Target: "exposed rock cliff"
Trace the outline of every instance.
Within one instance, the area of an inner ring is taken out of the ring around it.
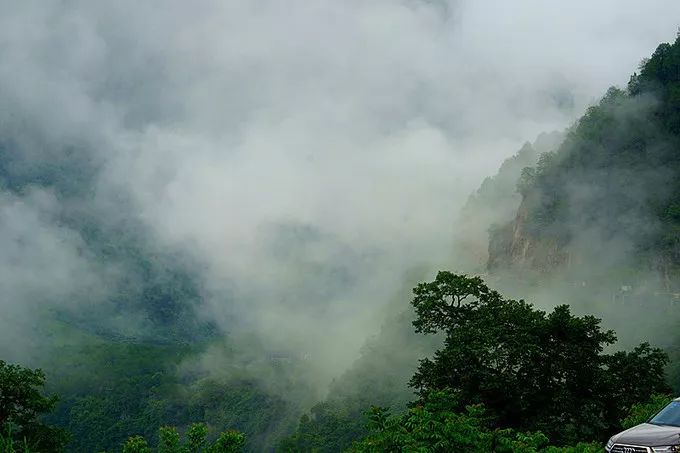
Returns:
[[[522,198],[516,187],[518,179],[524,167],[535,165],[540,154],[556,149],[564,138],[564,134],[559,132],[540,134],[533,143],[527,143],[514,155],[503,162],[496,175],[485,179],[477,191],[471,194],[461,212],[460,218],[455,227],[454,250],[456,263],[466,269],[480,270],[485,268],[489,259],[489,230],[510,223],[515,216],[520,205]]]
[[[490,271],[505,268],[523,269],[547,272],[568,263],[570,254],[566,250],[565,246],[553,238],[537,236],[529,230],[528,219],[530,211],[530,204],[525,197],[521,203],[513,220],[503,225],[491,229],[489,233],[488,261],[487,266]]]

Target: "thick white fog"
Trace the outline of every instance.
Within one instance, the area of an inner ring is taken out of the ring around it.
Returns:
[[[111,188],[124,191],[160,246],[185,252],[200,263],[206,305],[201,314],[216,321],[226,331],[253,331],[266,348],[308,353],[321,381],[329,379],[349,364],[368,335],[379,325],[379,312],[401,284],[404,273],[416,266],[451,267],[453,224],[461,204],[486,175],[495,173],[499,163],[541,132],[566,128],[612,84],[624,85],[642,58],[676,35],[680,6],[676,0],[574,2],[516,1],[375,0],[317,1],[290,0],[50,2],[0,0],[0,137],[28,161],[48,159],[72,146],[80,148],[103,169],[92,199],[113,216],[118,215]],[[86,292],[120,272],[82,251],[78,234],[50,221],[49,205],[60,202],[47,192],[18,198],[0,193],[0,244],[11,253],[0,253],[0,333],[7,319],[27,319],[44,293]],[[107,299],[97,292],[94,301]]]

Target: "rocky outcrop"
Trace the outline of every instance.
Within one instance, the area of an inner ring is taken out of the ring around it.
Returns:
[[[514,220],[504,225],[490,229],[487,267],[490,272],[501,269],[530,270],[542,272],[547,272],[571,263],[571,257],[566,247],[557,240],[549,237],[532,232],[529,227],[530,202],[526,196],[521,202]]]
[[[535,166],[539,155],[557,148],[564,139],[564,134],[557,132],[540,134],[533,143],[527,143],[515,154],[503,162],[496,175],[485,179],[479,188],[471,195],[462,209],[454,229],[455,231],[453,246],[455,261],[461,268],[482,271],[492,257],[488,254],[490,250],[488,231],[497,229],[499,225],[508,225],[517,214],[518,209],[523,198],[517,191],[517,182],[524,167]]]

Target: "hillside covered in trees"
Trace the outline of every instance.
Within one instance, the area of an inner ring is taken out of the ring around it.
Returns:
[[[473,452],[584,453],[600,451],[602,441],[612,432],[620,430],[633,419],[641,420],[667,399],[664,395],[670,391],[663,370],[668,358],[664,352],[645,343],[631,350],[605,354],[602,349],[616,342],[615,332],[601,329],[600,320],[592,316],[574,317],[566,305],[557,307],[549,314],[523,301],[507,299],[487,286],[480,278],[440,272],[434,281],[420,284],[415,288],[412,303],[416,316],[413,322],[416,333],[443,337],[443,345],[431,357],[421,360],[409,384],[419,395],[402,414],[391,415],[387,407],[373,406],[367,413],[369,422],[362,428],[355,420],[332,413],[324,415],[327,407],[313,412],[314,419],[304,416],[296,433],[279,444],[280,451],[428,451],[445,452],[460,449]],[[54,408],[58,397],[42,395],[45,376],[42,372],[0,362],[0,444],[6,452],[61,451],[70,443],[68,430],[46,425],[41,417]],[[208,425],[193,422],[181,435],[174,427],[162,426],[150,442],[139,434],[118,445],[124,453],[145,453],[151,451],[150,443],[160,452],[204,451],[210,453],[241,452],[245,445],[244,435],[233,429],[208,438]],[[108,426],[99,426],[95,434],[102,435],[108,431]],[[75,407],[76,416],[83,416],[87,408]],[[207,412],[192,412],[191,417],[208,416]],[[212,424],[221,421],[219,415],[213,414]]]
[[[661,44],[649,59],[643,61],[625,89],[611,88],[597,105],[590,107],[584,116],[569,130],[563,143],[554,151],[541,154],[536,165],[523,169],[516,186],[523,199],[512,220],[494,229],[489,244],[489,268],[518,267],[546,272],[561,268],[628,268],[657,273],[660,285],[668,291],[676,289],[680,259],[678,243],[680,229],[680,156],[677,151],[680,143],[680,43],[678,39],[672,44]]]

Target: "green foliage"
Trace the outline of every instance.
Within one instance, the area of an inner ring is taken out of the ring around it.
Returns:
[[[578,453],[602,452],[602,441],[621,428],[621,420],[645,411],[637,403],[648,400],[656,392],[668,390],[662,375],[666,357],[662,352],[644,343],[633,350],[604,354],[603,349],[616,341],[613,332],[601,329],[599,320],[591,316],[574,317],[564,305],[549,313],[542,312],[523,301],[508,300],[488,287],[481,278],[441,272],[433,282],[419,284],[414,291],[415,327],[417,332],[445,335],[445,347],[432,358],[423,360],[412,381],[420,393],[420,399],[402,414],[391,415],[387,408],[376,406],[369,411],[369,422],[364,433],[356,428],[359,417],[330,402],[317,405],[310,415],[303,417],[296,432],[280,445],[280,451],[295,452],[341,451],[345,447],[338,439],[359,438],[350,449],[357,452],[408,451],[436,451]]]
[[[184,442],[174,426],[161,427],[158,432],[159,441],[155,452],[160,453],[238,453],[243,451],[246,441],[245,435],[235,430],[228,430],[221,433],[213,443],[208,444],[207,438],[208,430],[205,424],[199,423],[193,423],[187,431]],[[133,436],[128,439],[123,446],[122,453],[150,453],[154,451],[143,436]]]
[[[192,423],[188,429],[186,434],[187,440],[187,446],[189,453],[197,453],[201,452],[205,448],[207,440],[206,439],[208,432],[207,426],[202,423]]]
[[[123,446],[122,453],[151,453],[152,451],[147,442],[142,436],[134,436],[129,438]]]
[[[647,401],[633,404],[629,410],[627,415],[621,422],[622,428],[627,429],[647,421],[648,420],[666,406],[673,398],[667,395],[659,394],[655,394]]]
[[[29,447],[27,439],[25,438],[20,441],[16,441],[12,433],[10,428],[7,432],[0,432],[0,453],[31,453],[32,450]]]
[[[506,299],[486,286],[480,278],[441,272],[433,282],[420,284],[415,288],[413,304],[417,315],[414,325],[418,332],[429,333],[444,332],[446,336],[444,347],[436,352],[434,358],[423,359],[411,382],[423,399],[432,392],[449,388],[456,392],[458,403],[454,409],[460,411],[473,404],[484,404],[494,418],[494,426],[529,431],[541,431],[559,445],[585,440],[602,440],[620,427],[619,422],[633,403],[648,400],[653,394],[668,391],[663,372],[667,358],[663,352],[644,343],[630,352],[603,354],[603,348],[614,343],[616,338],[613,332],[600,329],[600,320],[590,316],[574,317],[567,306],[558,306],[550,314],[537,310],[527,302]]]
[[[573,446],[565,446],[561,447],[551,446],[547,447],[542,450],[542,453],[601,453],[603,450],[602,445],[596,442],[590,443],[580,442]]]
[[[517,184],[516,188],[519,193],[525,196],[535,185],[536,169],[532,167],[526,167],[521,170],[519,178]]]
[[[60,429],[46,425],[40,420],[42,416],[53,409],[57,400],[57,396],[47,396],[42,393],[42,389],[45,383],[45,375],[40,369],[32,370],[18,365],[8,364],[0,359],[0,432],[4,436],[2,442],[7,445],[23,445],[23,449],[28,448],[45,452],[62,451],[68,440],[68,436],[66,432]]]
[[[69,447],[74,451],[89,451],[110,450],[120,445],[132,434],[137,433],[150,439],[154,438],[158,426],[168,423],[185,423],[186,418],[178,418],[174,400],[180,395],[181,387],[177,382],[174,366],[189,355],[187,348],[107,342],[99,344],[90,340],[85,348],[80,347],[74,351],[68,350],[69,355],[61,359],[78,364],[66,370],[57,369],[61,382],[57,389],[62,396],[62,401],[51,421],[66,425],[73,434],[73,439]]]
[[[239,432],[234,430],[230,430],[220,434],[220,435],[213,445],[210,446],[207,450],[208,453],[236,453],[242,451],[245,444],[245,436]]]
[[[203,374],[186,375],[178,372],[178,366],[189,362],[206,347],[203,343],[192,346],[147,344],[105,341],[98,337],[78,337],[73,345],[63,346],[54,363],[45,363],[55,378],[50,388],[62,397],[54,412],[48,416],[49,423],[67,428],[73,435],[67,449],[74,452],[115,451],[132,435],[138,434],[146,438],[152,447],[158,444],[158,426],[170,425],[186,427],[196,420],[210,420],[209,437],[218,435],[212,427],[230,426],[247,434],[247,451],[260,451],[283,436],[299,414],[294,407],[251,381],[243,379],[209,379]]]
[[[540,432],[528,433],[519,433],[509,429],[498,429],[491,426],[489,416],[483,407],[478,405],[468,406],[458,413],[459,402],[457,396],[449,390],[431,392],[422,398],[420,403],[401,416],[390,416],[387,408],[373,407],[369,414],[369,424],[370,434],[352,447],[351,451],[359,453],[398,452],[440,452],[463,451],[473,453],[504,452],[511,453],[562,452],[579,452],[588,453],[601,452],[601,446],[594,444],[580,444],[576,447],[547,447],[548,438]]]
[[[312,408],[309,415],[306,414],[302,416],[294,433],[281,441],[278,447],[279,451],[295,453],[302,452],[331,452],[342,451],[350,446],[353,441],[366,435],[367,433],[361,411],[367,406],[358,406],[352,402],[344,401],[320,402]]]
[[[187,450],[181,444],[180,439],[180,435],[174,427],[166,427],[168,426],[159,428],[158,453],[183,453]]]
[[[31,423],[41,414],[50,411],[58,399],[54,396],[49,397],[42,394],[42,388],[45,382],[44,373],[39,369],[33,370],[10,364],[0,360],[0,423],[3,428],[14,426],[22,427]]]

